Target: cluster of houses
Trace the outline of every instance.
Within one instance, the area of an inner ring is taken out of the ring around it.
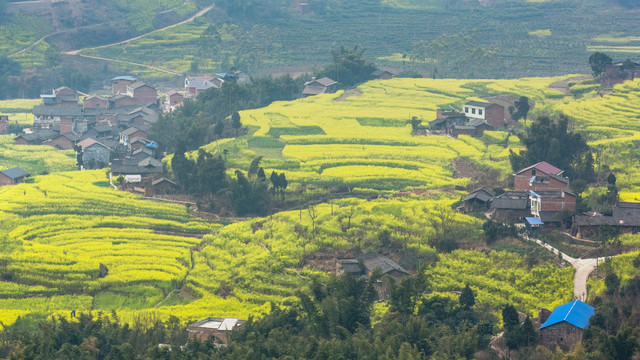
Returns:
[[[481,136],[484,131],[500,128],[505,126],[505,110],[504,106],[494,103],[475,101],[470,101],[463,105],[462,112],[455,109],[448,110],[442,109],[437,109],[436,119],[428,123],[432,134],[447,135],[456,137],[460,135]]]
[[[475,190],[464,197],[464,211],[476,211],[480,210],[487,211],[487,215],[492,219],[499,221],[513,221],[524,220],[528,226],[539,227],[545,224],[551,224],[557,226],[562,226],[564,221],[575,212],[577,196],[570,191],[570,182],[568,178],[563,176],[563,171],[548,163],[543,161],[520,170],[514,174],[514,188],[499,195],[495,195],[492,191],[484,188]]]

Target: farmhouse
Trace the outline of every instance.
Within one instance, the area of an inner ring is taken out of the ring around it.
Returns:
[[[606,85],[613,85],[621,83],[627,80],[633,80],[640,77],[640,64],[629,60],[628,61],[607,65],[606,67],[604,76],[602,80]]]
[[[76,91],[67,87],[59,87],[61,88],[54,89],[51,94],[44,94],[40,95],[44,106],[67,107],[77,107],[79,98]]]
[[[104,97],[99,95],[94,94],[84,98],[83,103],[83,108],[86,109],[107,109],[109,106],[109,101],[108,99]]]
[[[131,140],[135,138],[143,138],[147,137],[147,132],[149,128],[148,126],[143,126],[137,125],[139,126],[132,126],[124,130],[119,133],[119,143],[125,146],[129,146]]]
[[[482,119],[468,117],[465,113],[454,111],[449,111],[437,108],[436,119],[429,123],[431,131],[453,136],[463,135],[480,136],[487,130],[493,130],[494,127]]]
[[[609,226],[617,229],[618,233],[630,233],[635,234],[640,232],[640,203],[618,202],[614,208],[612,216],[606,216],[598,213],[575,215],[573,218],[571,233],[578,238],[592,238],[598,236],[603,226]]]
[[[463,198],[465,212],[481,211],[485,211],[489,209],[491,203],[495,195],[492,191],[484,188],[480,188],[473,191]]]
[[[153,87],[146,84],[140,81],[136,82],[126,86],[126,94],[130,97],[134,99],[136,105],[141,105],[151,104],[157,102],[157,90]]]
[[[581,342],[584,329],[588,327],[589,319],[596,313],[593,307],[579,300],[573,301],[556,307],[546,319],[542,318],[538,320],[542,324],[539,329],[540,338],[539,343],[544,346],[550,349],[555,349],[556,346],[560,346],[565,352],[571,349],[577,344]],[[541,311],[542,314],[546,312]]]
[[[564,171],[544,161],[520,170],[514,174],[514,189],[519,190],[546,191],[569,191],[569,179],[562,176]]]
[[[513,221],[524,218],[530,213],[529,204],[529,193],[525,191],[508,191],[493,198],[490,209],[490,218],[499,221]]]
[[[187,331],[190,340],[197,340],[203,342],[211,339],[216,344],[222,344],[227,345],[230,339],[229,336],[230,332],[243,326],[246,322],[246,320],[242,320],[235,318],[208,317],[188,326]]]
[[[384,80],[393,78],[393,74],[390,72],[385,70],[381,70],[379,69],[373,72],[372,71],[371,77],[375,79],[384,79]]]
[[[185,88],[185,96],[189,98],[196,98],[199,93],[210,88],[220,88],[224,82],[222,79],[209,76],[189,76],[185,78],[184,86]]]
[[[387,274],[397,279],[399,279],[410,274],[393,260],[383,255],[375,253],[368,253],[355,258],[338,259],[337,273],[349,272],[355,276],[362,276],[369,277],[376,269],[380,269],[382,275]]]
[[[167,111],[171,111],[182,104],[184,100],[184,95],[174,90],[169,90],[165,95],[165,107]]]
[[[311,81],[305,83],[305,87],[302,93],[303,97],[311,96],[316,95],[327,93],[333,93],[337,91],[338,83],[335,81],[327,77],[325,77],[316,80],[314,77]]]
[[[112,90],[112,94],[116,95],[117,94],[126,93],[126,90],[127,86],[132,84],[136,82],[137,80],[135,77],[131,76],[119,76],[112,79],[111,80]]]
[[[81,137],[75,133],[71,132],[68,132],[63,134],[58,135],[51,139],[42,143],[45,145],[49,145],[61,150],[68,150],[73,149],[77,142]]]
[[[83,163],[85,167],[92,168],[96,167],[101,168],[109,164],[110,154],[111,151],[109,147],[100,142],[96,140],[91,138],[80,141],[77,145],[81,147],[82,151]]]
[[[495,128],[503,127],[505,117],[504,112],[505,110],[503,106],[493,103],[482,102],[476,101],[471,101],[463,105],[465,115],[470,118],[479,119],[483,120]]]
[[[19,184],[24,182],[24,178],[30,176],[30,174],[24,170],[19,167],[15,167],[7,170],[0,171],[0,186]]]

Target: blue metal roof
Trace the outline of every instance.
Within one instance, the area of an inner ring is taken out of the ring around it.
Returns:
[[[590,317],[595,314],[594,307],[591,306],[579,300],[575,300],[573,301],[555,308],[545,323],[540,326],[540,329],[565,321],[581,329],[587,328]]]
[[[532,196],[533,195],[537,197],[540,198],[541,196],[535,192],[531,190],[529,190],[529,192]]]
[[[531,225],[544,225],[540,218],[536,217],[525,217],[525,220]]]
[[[111,81],[123,80],[130,81],[134,81],[134,83],[137,79],[135,77],[126,75],[127,76],[122,76],[114,77]]]

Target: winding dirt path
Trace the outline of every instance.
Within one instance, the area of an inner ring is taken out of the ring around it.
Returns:
[[[574,299],[578,299],[585,302],[587,295],[586,283],[589,276],[595,269],[599,262],[603,262],[607,257],[584,259],[578,258],[574,258],[564,253],[552,246],[543,242],[539,239],[531,238],[525,234],[524,239],[534,242],[546,248],[554,254],[562,256],[562,259],[570,263],[576,270],[574,277]]]

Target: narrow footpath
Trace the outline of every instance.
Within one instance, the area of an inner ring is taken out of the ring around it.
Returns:
[[[556,255],[561,255],[563,260],[565,260],[571,264],[576,270],[574,277],[574,299],[585,301],[587,297],[587,292],[586,283],[589,276],[595,269],[599,263],[605,261],[606,257],[584,259],[578,258],[574,258],[564,253],[552,246],[541,241],[541,240],[529,237],[528,235],[523,235],[524,239],[534,242],[544,247]]]

